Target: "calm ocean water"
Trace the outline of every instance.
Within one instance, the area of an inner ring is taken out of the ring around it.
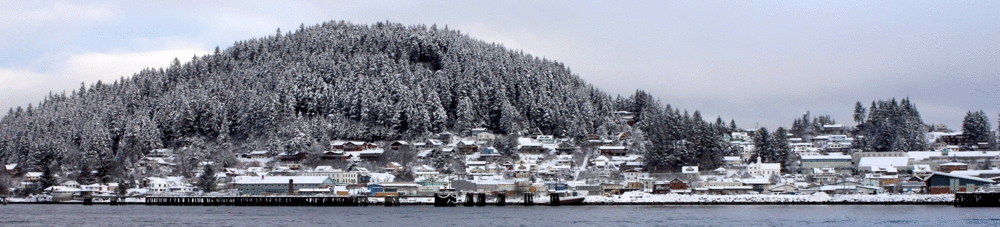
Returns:
[[[639,206],[579,206],[550,207],[544,206],[524,207],[520,206],[498,207],[462,207],[438,208],[430,206],[372,207],[180,207],[132,205],[128,206],[36,205],[19,205],[0,206],[0,226],[572,226],[782,226],[1000,226],[1000,208],[959,208],[941,205],[860,205],[856,206],[782,205]]]

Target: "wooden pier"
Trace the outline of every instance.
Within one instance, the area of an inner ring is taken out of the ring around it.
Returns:
[[[955,207],[1000,207],[1000,193],[956,193],[955,198],[953,203]]]
[[[271,197],[273,196],[244,196],[240,197],[145,197],[145,205],[150,206],[367,206],[373,204],[367,197],[356,196],[348,197],[311,197],[289,196]],[[398,197],[396,197],[394,205],[398,205]]]

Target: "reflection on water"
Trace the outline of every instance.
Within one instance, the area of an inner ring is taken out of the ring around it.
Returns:
[[[834,206],[812,205],[755,206],[749,205],[681,206],[595,206],[555,207],[540,206],[528,207],[517,206],[499,207],[454,207],[442,208],[429,206],[373,207],[177,207],[132,205],[128,206],[34,205],[11,205],[0,207],[0,226],[198,226],[523,226],[651,226],[655,225],[716,226],[750,225],[757,226],[916,226],[944,225],[955,226],[1000,226],[1000,208],[958,208],[942,205],[850,205]]]

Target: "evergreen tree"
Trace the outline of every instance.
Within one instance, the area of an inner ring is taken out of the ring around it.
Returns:
[[[643,90],[629,97],[616,99],[583,80],[561,63],[536,57],[472,38],[453,30],[385,23],[374,26],[335,22],[327,22],[286,33],[276,31],[274,36],[237,42],[210,55],[195,57],[183,64],[176,57],[167,68],[143,69],[130,77],[107,83],[82,84],[68,96],[54,94],[26,110],[18,106],[0,120],[0,158],[36,170],[43,154],[53,154],[52,165],[57,169],[67,160],[80,160],[75,151],[80,151],[103,183],[120,176],[150,150],[164,147],[179,148],[201,146],[180,159],[183,174],[190,172],[191,163],[226,154],[232,149],[207,149],[221,147],[268,147],[271,152],[295,151],[329,139],[369,140],[422,138],[431,133],[485,127],[500,133],[514,134],[525,129],[539,128],[556,136],[580,138],[593,134],[632,132],[647,139],[635,143],[639,149],[652,150],[666,171],[680,164],[693,164],[706,157],[715,160],[719,132],[669,106],[665,107]],[[618,109],[636,113],[639,127],[632,126],[612,114]],[[661,118],[648,124],[642,122],[653,118]]]
[[[980,142],[984,142],[989,143],[992,138],[992,127],[987,115],[982,110],[975,112],[969,111],[963,119],[962,130],[963,134],[969,141],[968,148],[973,149]]]
[[[754,149],[754,153],[751,158],[752,161],[757,159],[758,157],[764,162],[775,162],[776,157],[774,147],[774,140],[770,135],[766,127],[760,127],[755,133],[753,139]]]
[[[856,102],[856,103],[853,117],[856,124],[861,125],[863,125],[865,122],[866,110],[860,102],[860,101]]]
[[[216,174],[211,165],[204,165],[203,169],[203,173],[198,177],[199,181],[197,187],[204,192],[211,192],[215,190],[216,184]]]
[[[119,179],[118,183],[118,187],[116,188],[116,192],[118,196],[123,196],[127,195],[127,192],[130,187],[131,189],[131,185],[123,179]]]
[[[782,127],[778,127],[772,135],[774,154],[774,162],[781,163],[783,168],[783,169],[787,171],[791,169],[792,165],[796,159],[796,155],[792,152],[788,142],[787,136],[787,131]]]
[[[41,164],[43,171],[42,175],[39,181],[40,185],[42,189],[57,185],[59,183],[53,171],[52,161],[53,157],[50,155],[46,155]]]
[[[87,161],[81,161],[79,174],[77,178],[77,182],[82,185],[87,185],[92,184],[96,181],[94,175],[86,162]]]
[[[869,151],[914,151],[926,149],[925,133],[924,124],[915,106],[907,98],[898,103],[895,99],[885,100],[873,101],[872,106],[868,108],[868,115],[864,123],[858,127],[858,134],[865,136],[863,140],[856,141],[856,146],[863,146],[863,149]]]

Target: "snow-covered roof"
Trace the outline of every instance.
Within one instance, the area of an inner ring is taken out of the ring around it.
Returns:
[[[349,152],[345,152],[346,154],[351,155],[371,154],[380,154],[384,153],[384,150],[382,149],[367,149],[369,150],[355,151]]]
[[[931,172],[932,170],[930,166],[931,165],[923,164],[914,164],[913,167],[913,171],[916,172]]]
[[[470,166],[476,165],[480,165],[483,166],[487,164],[487,162],[485,161],[468,161],[466,164]]]
[[[697,173],[699,172],[698,168],[700,167],[696,166],[683,166],[682,169],[682,173],[686,174],[691,173]]]
[[[268,151],[260,150],[256,151],[252,151],[248,154],[253,155],[265,155],[269,152]]]
[[[598,149],[601,150],[622,150],[627,149],[623,146],[599,146]]]
[[[618,156],[613,156],[612,155],[611,160],[618,161],[631,161],[638,160],[642,158],[642,156],[632,154],[634,155]]]
[[[931,176],[936,175],[949,176],[947,177],[959,178],[976,181],[992,183],[994,182],[991,180],[977,177],[964,175],[952,174],[940,172],[933,172]]]
[[[872,167],[874,166],[879,167],[904,167],[908,165],[909,157],[862,157],[859,162],[858,167]]]
[[[804,155],[800,157],[803,160],[851,160],[852,158],[851,156],[847,155],[838,155],[834,154],[832,155]]]
[[[948,153],[947,157],[992,157],[1000,155],[1000,151],[953,151]]]
[[[745,184],[770,184],[770,180],[766,178],[742,178],[744,179],[739,179],[739,181]]]
[[[915,160],[916,161],[925,160],[931,157],[937,157],[942,156],[942,152],[938,151],[909,151],[911,152],[907,152],[907,156],[911,159]]]
[[[5,164],[5,169],[9,171],[14,169],[16,168],[18,164],[7,164],[6,166]]]
[[[377,183],[385,187],[419,187],[420,185],[413,182],[386,182],[382,183]]]
[[[422,150],[418,152],[417,156],[423,158],[428,156],[434,150],[430,149],[425,149],[427,150]]]
[[[954,162],[950,162],[948,163],[941,164],[938,166],[968,166],[968,164],[964,163]]]
[[[245,176],[243,177],[237,177],[233,180],[235,184],[288,184],[290,179],[293,184],[321,184],[330,177],[324,176],[269,176],[263,177]]]
[[[741,161],[741,158],[738,156],[724,156],[723,159],[725,161]]]
[[[980,176],[985,174],[988,175],[1000,175],[1000,170],[962,170],[960,171],[953,171],[949,173],[952,174],[957,175],[974,176]]]

